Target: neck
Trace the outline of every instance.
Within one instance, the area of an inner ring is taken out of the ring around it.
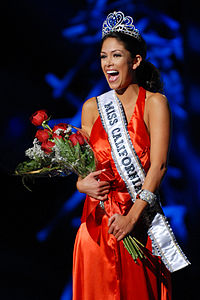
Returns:
[[[129,86],[123,89],[119,90],[115,90],[115,92],[117,96],[122,103],[122,104],[126,104],[130,103],[131,100],[137,98],[139,90],[139,88],[138,84],[130,84]]]

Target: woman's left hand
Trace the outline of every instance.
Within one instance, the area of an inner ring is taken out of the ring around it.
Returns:
[[[128,216],[118,215],[120,214],[115,214],[109,218],[109,220],[108,224],[109,228],[108,233],[112,234],[116,237],[117,241],[119,241],[121,240],[128,234],[133,230],[134,226],[134,222]]]

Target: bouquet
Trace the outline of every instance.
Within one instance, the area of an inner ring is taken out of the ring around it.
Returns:
[[[83,178],[87,176],[90,173],[96,171],[96,160],[93,151],[87,141],[87,139],[82,130],[65,123],[60,123],[51,128],[48,124],[49,118],[45,110],[39,110],[32,115],[30,119],[31,123],[36,126],[42,126],[42,128],[38,129],[35,135],[35,139],[33,141],[33,147],[26,150],[25,154],[29,159],[19,164],[18,165],[15,170],[15,174],[22,176],[25,187],[24,178],[32,176],[32,177],[39,176],[64,176],[69,174],[72,172]],[[142,247],[144,247],[137,239],[129,235],[123,239],[124,246],[133,258],[136,263],[138,258],[140,259],[145,258]],[[99,179],[105,180],[112,177],[109,172],[110,168],[108,164],[105,174]],[[104,210],[104,205],[102,201],[100,201],[100,205]]]
[[[45,110],[40,110],[33,114],[30,119],[33,125],[38,126],[42,126],[43,128],[37,130],[33,143],[33,147],[26,150],[25,155],[30,159],[21,163],[16,167],[15,172],[16,175],[27,176],[54,176],[58,175],[63,176],[73,172],[82,177],[84,177],[96,170],[94,153],[88,143],[86,138],[81,130],[76,128],[71,125],[64,123],[60,123],[51,128],[48,124],[49,119]]]

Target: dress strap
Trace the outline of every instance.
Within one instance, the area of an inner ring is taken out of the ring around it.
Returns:
[[[139,98],[136,104],[137,108],[136,106],[136,113],[138,113],[143,119],[144,113],[145,104],[146,94],[146,90],[142,87],[140,87],[139,94]]]

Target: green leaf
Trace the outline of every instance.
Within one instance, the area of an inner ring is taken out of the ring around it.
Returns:
[[[75,157],[74,151],[73,147],[71,147],[68,141],[69,140],[57,139],[54,138],[54,141],[60,152],[60,155],[64,158],[65,158],[70,162],[74,162],[76,160]]]
[[[74,150],[75,158],[76,159],[80,159],[81,157],[82,152],[81,154],[81,148],[79,143],[77,143],[74,147],[75,152]]]

